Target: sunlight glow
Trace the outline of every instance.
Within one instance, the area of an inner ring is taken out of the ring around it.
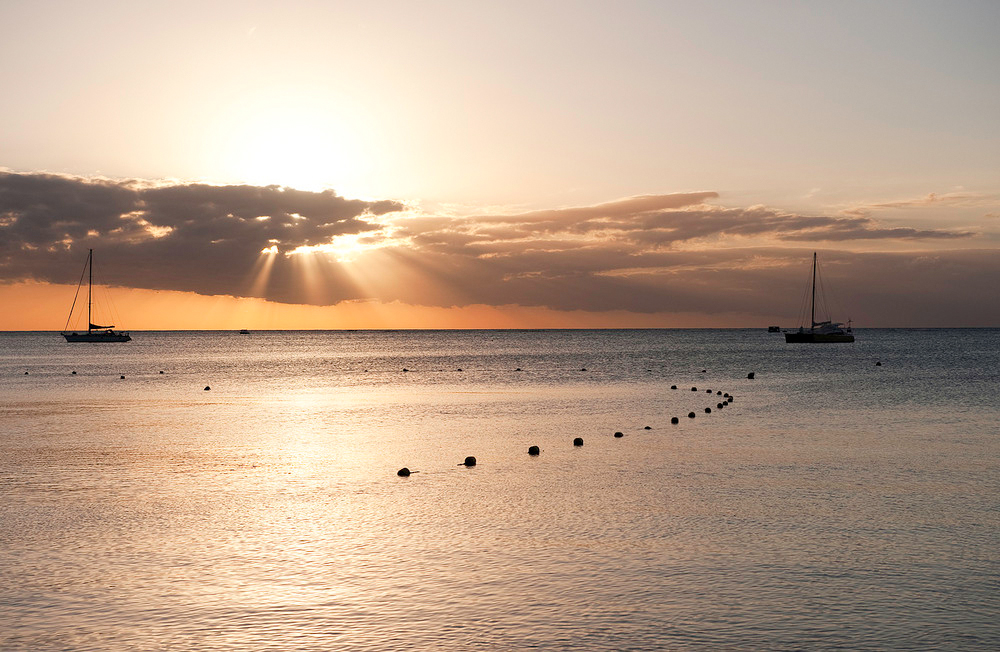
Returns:
[[[344,263],[352,262],[362,254],[391,245],[395,242],[378,234],[368,232],[357,234],[346,234],[334,236],[329,243],[318,245],[303,245],[291,251],[288,255],[317,254],[324,253],[333,257],[337,262]]]
[[[320,191],[331,187],[343,191],[346,178],[353,175],[357,167],[365,167],[363,149],[351,120],[342,118],[329,106],[314,98],[283,98],[247,102],[235,107],[225,115],[219,126],[225,145],[221,155],[225,158],[220,162],[230,175],[250,184],[263,185],[281,185],[303,190]]]

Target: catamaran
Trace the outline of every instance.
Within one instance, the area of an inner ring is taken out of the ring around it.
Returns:
[[[830,321],[816,322],[815,316],[816,281],[817,265],[817,255],[815,251],[813,257],[812,282],[811,313],[811,326],[808,330],[801,325],[797,331],[785,331],[785,343],[847,343],[856,341],[852,333],[849,320],[845,330],[844,324]]]
[[[88,327],[86,332],[68,332],[69,323],[72,317],[83,280],[82,274],[65,328],[62,334],[68,342],[89,342],[93,343],[114,342],[127,342],[132,340],[128,332],[116,332],[113,325],[103,326],[93,323],[92,311],[93,303],[93,249],[89,249],[85,270],[89,271],[88,278]]]

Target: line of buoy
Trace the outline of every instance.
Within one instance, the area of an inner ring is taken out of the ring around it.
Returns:
[[[727,399],[717,404],[717,409],[721,409],[732,401],[732,397],[728,392],[724,393],[720,390],[715,393],[723,396]],[[459,466],[471,467],[476,466],[478,460],[473,456],[467,456]],[[402,467],[397,471],[397,475],[401,477],[407,477],[416,472],[406,467]],[[536,456],[540,455],[540,449],[536,444],[528,447],[527,452],[529,456]],[[572,442],[574,447],[582,447],[584,442],[582,437],[575,437]],[[614,438],[623,438],[625,434],[621,431],[616,431],[612,434]],[[679,418],[675,416],[670,418],[670,423],[675,425],[679,424]],[[696,418],[696,413],[692,411],[687,414],[689,418]],[[706,414],[710,414],[712,410],[711,406],[704,409]],[[647,425],[642,429],[647,430],[652,430],[651,426]],[[707,388],[706,393],[711,394],[713,390]],[[672,385],[670,389],[677,389],[677,385]],[[211,388],[207,385],[204,390],[208,391]],[[697,387],[691,387],[692,391],[697,391]],[[514,371],[522,371],[519,367]],[[405,367],[402,371],[409,371]],[[747,377],[752,377],[752,373]],[[585,368],[580,371],[586,371]],[[461,371],[460,367],[457,371]]]

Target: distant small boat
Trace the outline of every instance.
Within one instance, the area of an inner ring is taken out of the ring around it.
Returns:
[[[114,332],[114,325],[104,326],[93,323],[92,313],[93,299],[93,250],[90,248],[85,268],[88,272],[88,328],[86,332],[67,332],[75,307],[76,299],[82,286],[83,275],[78,284],[77,292],[66,325],[66,329],[61,334],[65,337],[66,341],[71,343],[84,342],[96,343],[127,342],[132,340],[128,332]]]
[[[780,327],[778,326],[769,326],[768,328],[768,332],[771,333],[776,333],[780,332]]]
[[[811,306],[811,327],[807,330],[801,325],[797,331],[785,331],[785,343],[848,343],[856,341],[851,330],[849,320],[845,331],[844,324],[830,321],[815,322],[815,315],[816,276],[817,270],[817,255],[814,251],[813,260]]]
[[[239,334],[244,335],[249,335],[250,333],[251,332],[247,329],[241,329],[239,332]]]

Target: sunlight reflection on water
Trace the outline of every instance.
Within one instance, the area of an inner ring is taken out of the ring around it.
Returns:
[[[993,648],[999,643],[997,582],[1000,523],[996,331],[937,332],[938,355],[912,356],[912,332],[874,331],[852,348],[793,350],[757,331],[610,331],[606,332],[412,333],[148,334],[115,351],[54,345],[48,335],[4,335],[2,517],[2,649],[484,649],[610,649]],[[719,398],[690,386],[734,393],[733,405],[704,414]],[[474,469],[458,465],[468,454],[479,458]],[[395,477],[402,465],[419,472],[408,478]],[[873,359],[893,361],[875,370]]]

